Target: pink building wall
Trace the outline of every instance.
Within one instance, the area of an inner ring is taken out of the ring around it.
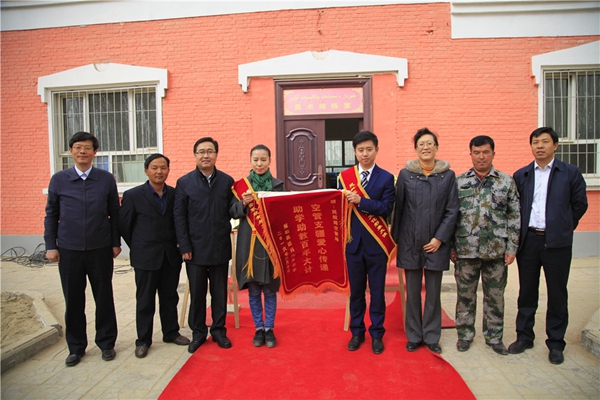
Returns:
[[[496,39],[451,39],[449,4],[431,4],[333,8],[318,10],[294,10],[142,22],[3,32],[1,36],[1,87],[2,235],[42,235],[46,196],[42,193],[50,178],[50,167],[47,105],[37,95],[37,78],[84,65],[107,62],[168,69],[168,91],[163,100],[163,152],[173,160],[168,184],[174,185],[177,178],[194,168],[193,143],[202,136],[212,136],[221,143],[217,166],[237,179],[246,175],[249,169],[248,151],[254,144],[263,143],[275,150],[275,101],[273,79],[252,78],[248,94],[242,91],[238,82],[238,65],[306,51],[337,50],[404,58],[408,59],[408,78],[401,88],[392,74],[374,75],[372,96],[373,130],[380,138],[379,165],[395,173],[415,156],[410,139],[417,129],[426,126],[440,135],[439,158],[448,160],[457,174],[471,167],[467,142],[474,136],[482,133],[492,136],[496,142],[495,167],[510,174],[533,160],[527,139],[538,124],[538,90],[531,72],[531,56],[597,41],[599,37],[551,37]],[[600,191],[589,191],[590,208],[577,230],[599,231]]]

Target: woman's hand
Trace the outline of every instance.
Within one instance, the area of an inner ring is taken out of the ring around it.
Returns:
[[[245,207],[249,204],[254,200],[254,197],[251,190],[249,188],[242,196],[243,207]]]
[[[441,245],[442,242],[439,240],[435,238],[432,238],[430,242],[427,244],[423,246],[423,250],[428,253],[434,253],[438,250]]]

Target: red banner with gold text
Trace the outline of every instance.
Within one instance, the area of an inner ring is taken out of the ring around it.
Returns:
[[[265,224],[266,236],[264,240],[267,244],[266,248],[275,267],[275,275],[281,276],[281,288],[280,293],[284,298],[295,292],[311,291],[317,293],[329,288],[348,294],[349,284],[345,256],[347,229],[346,219],[349,208],[342,191],[329,189],[306,192],[259,192],[258,207],[262,217],[261,222]]]

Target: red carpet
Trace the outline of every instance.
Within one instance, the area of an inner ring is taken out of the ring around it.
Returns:
[[[344,311],[337,301],[343,297],[335,293],[318,295],[304,295],[290,302],[279,301],[275,331],[278,342],[274,349],[252,347],[254,330],[245,296],[240,302],[243,307],[240,313],[240,329],[234,329],[233,315],[228,315],[228,335],[234,346],[230,349],[221,349],[209,339],[188,361],[176,375],[162,393],[161,399],[201,398],[210,399],[334,399],[474,399],[473,395],[458,373],[440,357],[433,355],[424,347],[413,353],[405,351],[406,338],[402,329],[400,301],[396,298],[388,307],[386,318],[385,352],[380,355],[373,354],[370,347],[370,336],[358,351],[350,352],[346,347],[351,334],[342,330]],[[295,309],[285,308],[295,302],[311,301],[321,305],[320,309],[311,308]],[[337,309],[323,307],[332,304],[337,303]]]

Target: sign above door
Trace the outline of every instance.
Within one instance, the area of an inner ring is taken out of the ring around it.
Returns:
[[[353,87],[339,88],[334,87],[330,88],[287,89],[283,91],[284,115],[288,116],[297,115],[311,115],[334,114],[363,113],[364,109],[363,91],[363,87]]]

